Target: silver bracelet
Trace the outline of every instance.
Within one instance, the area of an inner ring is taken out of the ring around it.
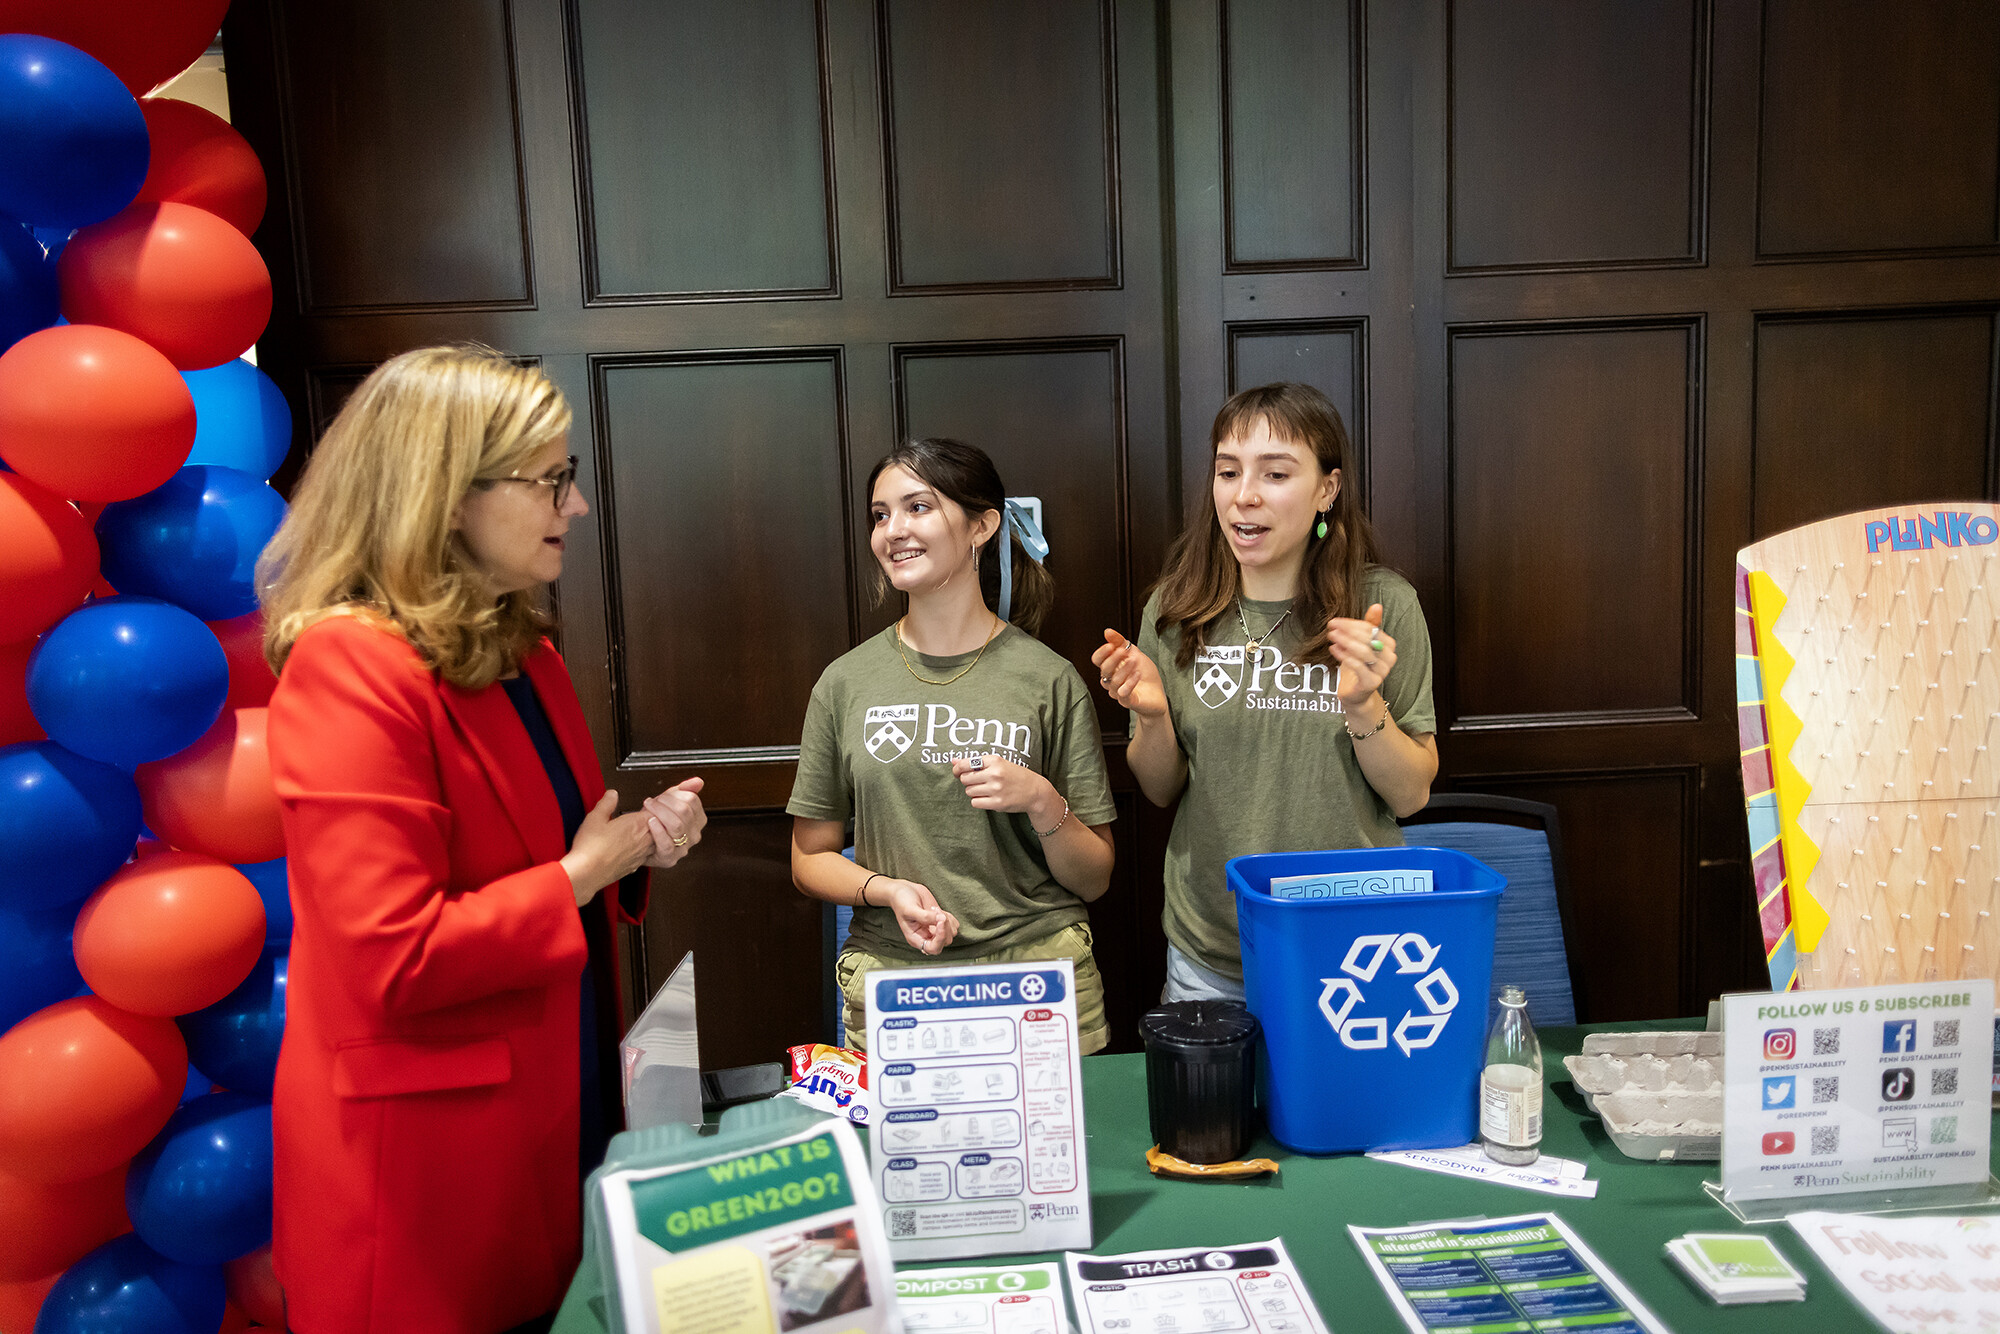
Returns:
[[[1067,821],[1071,813],[1069,805],[1065,798],[1063,813],[1056,826],[1045,832],[1036,831],[1038,838],[1045,840],[1058,832]]]
[[[1384,712],[1380,720],[1372,729],[1363,733],[1356,733],[1343,722],[1343,726],[1351,741],[1358,741],[1367,739],[1382,731],[1388,724],[1390,720],[1390,712],[1385,702]]]

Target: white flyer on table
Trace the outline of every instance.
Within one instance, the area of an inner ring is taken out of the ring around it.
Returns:
[[[1205,1334],[1209,1331],[1248,1331],[1254,1334],[1329,1334],[1281,1239],[1263,1242],[1226,1247],[1161,1250],[1105,1257],[1068,1253],[1065,1258],[1081,1334]]]
[[[1042,1262],[993,1267],[914,1270],[899,1273],[895,1281],[898,1303],[907,1334],[1069,1334],[1060,1267],[1053,1262]]]
[[[1787,1220],[1853,1300],[1893,1334],[1936,1334],[2000,1329],[2000,1217],[1974,1216],[1886,1217],[1807,1212],[1788,1216]]]
[[[1068,959],[1044,962],[878,971],[867,977],[869,1084],[875,1093],[878,1121],[871,1138],[871,1163],[892,1252],[898,1261],[976,1257],[1090,1246],[1093,1242],[1085,1143],[1073,967]]]
[[[1722,1185],[1729,1200],[1903,1189],[1983,1182],[1988,1178],[1994,983],[1984,979],[1821,991],[1724,996],[1725,1047]]]

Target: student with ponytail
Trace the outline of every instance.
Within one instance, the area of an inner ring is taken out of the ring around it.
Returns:
[[[1380,565],[1375,538],[1347,474],[1348,436],[1332,403],[1309,386],[1281,383],[1243,391],[1225,402],[1212,427],[1211,523],[1205,514],[1178,537],[1132,643],[1110,628],[1093,659],[1105,689],[1130,712],[1129,764],[1145,795],[1158,806],[1180,800],[1166,854],[1164,925],[1169,944],[1166,1000],[1244,996],[1234,903],[1225,886],[1225,862],[1242,854],[1401,845],[1397,818],[1424,807],[1437,769],[1430,641],[1416,593],[1403,578]]]
[[[854,907],[853,925],[836,965],[851,1046],[865,1043],[865,985],[869,971],[925,964],[1072,960],[1075,966],[1080,1046],[1088,1054],[1109,1041],[1086,906],[1107,889],[1113,862],[1112,805],[1095,712],[1085,684],[1068,661],[1033,638],[1054,597],[1047,545],[1024,509],[1008,501],[999,475],[985,452],[956,440],[912,440],[891,451],[870,473],[868,519],[878,600],[892,590],[906,600],[905,616],[829,665],[811,693],[789,812],[795,817],[791,858],[794,883],[808,896]],[[847,821],[853,820],[854,858],[843,856]]]

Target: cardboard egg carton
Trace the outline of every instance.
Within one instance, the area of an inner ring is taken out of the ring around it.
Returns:
[[[1707,1161],[1719,1158],[1722,1111],[1722,1034],[1666,1031],[1586,1035],[1582,1055],[1565,1057],[1563,1062],[1590,1109],[1600,1116],[1614,1144],[1629,1157],[1649,1161]]]

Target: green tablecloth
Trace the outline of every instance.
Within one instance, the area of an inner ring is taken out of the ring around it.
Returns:
[[[1558,1212],[1677,1334],[1869,1331],[1875,1328],[1787,1226],[1760,1229],[1810,1278],[1805,1302],[1716,1307],[1681,1277],[1662,1251],[1666,1240],[1690,1231],[1728,1231],[1739,1225],[1701,1192],[1701,1183],[1718,1175],[1718,1163],[1641,1163],[1622,1156],[1575,1092],[1560,1058],[1578,1052],[1584,1028],[1541,1033],[1550,1089],[1545,1102],[1544,1152],[1582,1161],[1601,1186],[1595,1199],[1570,1199],[1451,1177],[1356,1157],[1316,1158],[1292,1154],[1262,1135],[1250,1154],[1280,1161],[1280,1175],[1247,1184],[1176,1181],[1151,1176],[1143,1160],[1150,1143],[1143,1056],[1094,1056],[1082,1062],[1097,1254],[1179,1247],[1238,1244],[1282,1236],[1334,1334],[1399,1331],[1404,1327],[1346,1231],[1346,1225],[1380,1226],[1545,1211]],[[569,1317],[582,1306],[573,1299],[556,1331],[592,1334],[602,1326]],[[1648,1027],[1697,1027],[1690,1021]]]

